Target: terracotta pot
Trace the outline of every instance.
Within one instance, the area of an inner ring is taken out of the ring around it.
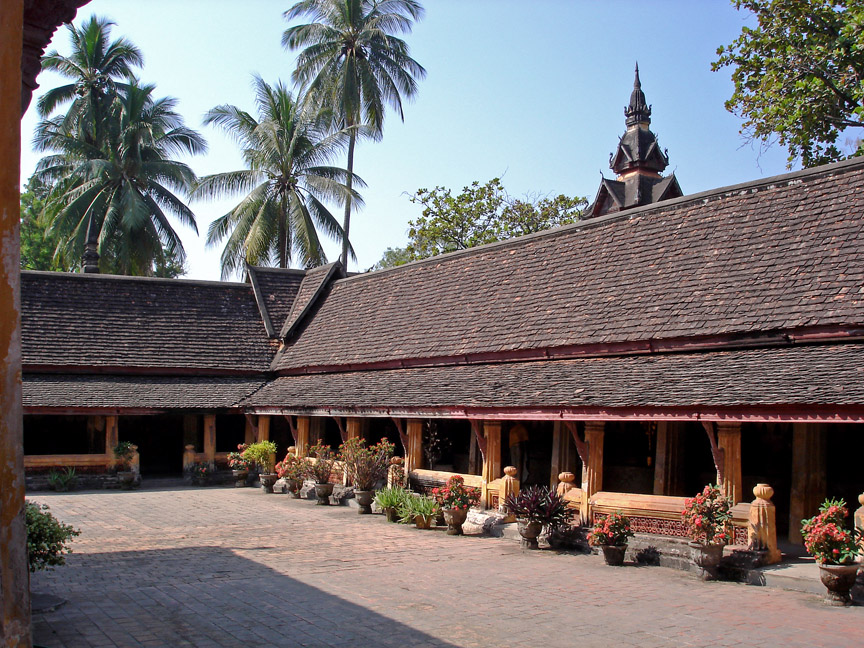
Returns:
[[[463,535],[463,531],[462,526],[467,519],[468,509],[452,508],[452,509],[443,509],[444,520],[448,526],[446,533],[449,535]]]
[[[393,523],[399,522],[399,516],[395,507],[383,507],[382,509],[387,521]]]
[[[117,471],[117,475],[119,483],[121,489],[126,490],[131,490],[135,479],[135,471]]]
[[[517,528],[522,538],[521,547],[529,549],[539,549],[538,538],[542,531],[543,527],[542,523],[534,521],[530,521],[522,519],[517,519]]]
[[[435,516],[429,515],[416,515],[414,519],[415,523],[415,527],[418,529],[430,529]]]
[[[624,562],[627,548],[627,543],[622,545],[601,545],[601,549],[604,557],[605,563],[610,566],[622,566]]]
[[[238,488],[245,487],[248,474],[248,470],[232,470],[232,475],[235,481],[234,486]]]
[[[699,577],[705,581],[716,580],[718,577],[718,567],[722,558],[724,545],[721,544],[690,542],[692,560],[699,568]]]
[[[260,482],[262,488],[265,493],[274,493],[274,485],[278,478],[278,476],[274,473],[264,473],[259,475]]]
[[[852,564],[838,565],[819,564],[820,580],[828,591],[825,597],[825,601],[828,605],[837,606],[848,606],[853,604],[850,592],[855,583],[857,574],[860,567],[856,562]]]
[[[358,505],[359,505],[358,512],[360,514],[371,514],[372,511],[371,506],[374,496],[374,491],[368,490],[355,490],[354,495]]]
[[[315,483],[315,490],[317,498],[316,505],[330,506],[330,495],[332,494],[334,485],[331,483]]]

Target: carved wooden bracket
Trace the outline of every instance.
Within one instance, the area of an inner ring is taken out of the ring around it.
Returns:
[[[576,446],[577,452],[584,466],[588,466],[588,455],[589,451],[588,446],[580,436],[578,430],[578,423],[575,421],[566,421],[565,419],[564,424],[570,432]]]
[[[475,435],[477,443],[483,457],[484,463],[486,458],[486,451],[487,443],[484,435],[483,422],[482,420],[470,419],[471,428]]]
[[[343,443],[347,441],[347,435],[344,420],[340,417],[335,417],[334,415],[333,419],[336,423],[338,427],[340,434],[341,439]]]
[[[295,446],[298,444],[298,435],[297,426],[294,417],[290,415],[284,415],[284,418],[287,420],[289,427]]]
[[[721,483],[725,481],[725,461],[724,463],[725,454],[724,450],[718,446],[717,435],[714,422],[704,421],[702,423],[709,440],[711,448],[712,456],[718,477],[718,482]]]
[[[404,420],[400,418],[391,417],[394,424],[397,429],[401,442],[403,446],[405,456],[409,455],[408,454],[409,439],[407,434],[404,430]]]
[[[245,416],[246,420],[253,431],[254,436],[257,441],[258,431],[257,416],[247,413],[246,413]]]

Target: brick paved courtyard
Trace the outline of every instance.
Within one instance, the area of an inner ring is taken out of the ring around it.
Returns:
[[[34,615],[35,643],[48,647],[155,646],[488,647],[532,645],[545,647],[672,646],[864,646],[864,608],[825,608],[815,595],[727,583],[702,583],[685,573],[657,567],[607,568],[597,556],[522,551],[513,540],[446,536],[441,529],[429,532],[387,523],[379,516],[360,516],[350,507],[318,507],[311,503],[249,489],[177,487],[129,492],[108,491],[34,495],[30,498],[50,505],[55,516],[82,529],[66,567],[33,575],[32,588],[69,599],[58,611]]]

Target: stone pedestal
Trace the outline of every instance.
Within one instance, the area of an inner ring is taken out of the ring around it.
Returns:
[[[777,546],[776,514],[775,505],[770,501],[775,491],[767,484],[758,484],[752,491],[756,498],[752,503],[750,508],[748,530],[748,551],[764,553],[764,563],[773,564],[780,562],[781,554]]]
[[[516,521],[515,516],[509,513],[504,504],[508,496],[515,496],[519,494],[520,482],[516,477],[517,471],[516,466],[506,466],[504,469],[504,476],[502,479],[499,494],[499,502],[498,511],[505,516],[502,520],[503,523],[511,523]]]

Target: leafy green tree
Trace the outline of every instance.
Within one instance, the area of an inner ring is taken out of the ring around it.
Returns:
[[[328,112],[318,112],[294,97],[281,83],[271,86],[256,75],[254,81],[258,118],[232,105],[222,105],[208,111],[204,124],[214,124],[233,137],[242,149],[247,169],[211,175],[200,180],[194,195],[210,198],[245,193],[240,203],[209,226],[207,245],[215,245],[228,238],[221,257],[223,278],[242,271],[246,262],[256,265],[276,265],[286,269],[294,258],[305,268],[326,263],[326,257],[316,228],[337,239],[343,238],[343,230],[322,201],[329,200],[341,205],[350,201],[361,202],[360,196],[347,185],[354,183],[364,187],[362,180],[343,169],[322,164],[344,151],[349,136],[342,130],[327,135],[333,117]]]
[[[125,88],[115,96],[103,117],[101,142],[92,142],[86,130],[60,116],[47,119],[39,124],[34,144],[37,150],[52,153],[40,159],[35,175],[38,180],[53,187],[46,200],[46,214],[51,224],[48,233],[61,239],[62,253],[68,259],[82,259],[88,243],[97,246],[101,270],[129,274],[153,275],[155,264],[165,262],[165,256],[182,264],[186,257],[183,245],[167,216],[166,211],[197,232],[194,214],[173,191],[191,192],[197,179],[190,167],[171,158],[178,154],[196,154],[206,151],[206,143],[199,133],[186,127],[181,116],[175,111],[176,101],[171,98],[153,99],[153,85],[142,85],[131,77]]]
[[[864,125],[864,3],[860,0],[732,0],[736,8],[750,10],[758,20],[757,28],[744,27],[740,36],[729,45],[718,49],[718,60],[711,66],[714,71],[731,66],[734,91],[725,108],[743,118],[742,134],[769,146],[775,140],[789,149],[789,166],[798,158],[807,167],[845,158],[838,144],[840,136]],[[853,155],[861,155],[860,137]]]
[[[370,126],[372,133],[380,135],[383,126],[385,110],[389,104],[403,120],[402,97],[413,98],[417,91],[417,80],[425,78],[425,69],[410,56],[408,45],[394,34],[410,33],[414,21],[423,17],[423,7],[414,0],[301,0],[283,14],[288,21],[307,16],[314,22],[290,27],[283,34],[282,45],[290,50],[304,48],[299,54],[293,80],[302,87],[307,87],[309,95],[321,105],[332,110],[339,123],[349,131],[347,166],[349,172],[347,186],[351,190],[356,138],[360,132],[356,127],[362,124]],[[351,209],[353,202],[347,201],[344,208],[342,262],[347,267]]]
[[[454,196],[449,188],[419,189],[409,200],[424,207],[421,216],[409,222],[409,244],[404,248],[388,248],[383,257],[373,269],[391,267],[412,261],[537,232],[578,221],[587,203],[585,199],[560,195],[552,197],[527,196],[524,200],[510,197],[497,177],[481,185],[477,180]]]
[[[47,230],[47,225],[41,216],[45,206],[45,200],[50,189],[32,177],[27,183],[20,197],[21,213],[21,225],[20,236],[21,244],[20,265],[22,269],[52,271],[69,271],[69,264],[60,256],[54,256],[59,242],[56,236],[48,235]]]

